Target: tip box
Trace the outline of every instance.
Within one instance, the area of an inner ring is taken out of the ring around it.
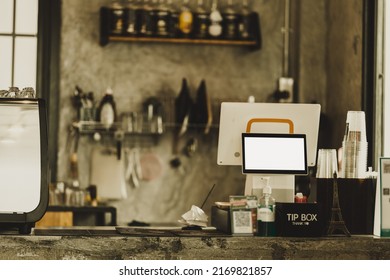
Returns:
[[[321,213],[318,203],[280,203],[276,202],[276,231],[278,236],[289,237],[316,237],[321,236],[325,225]]]

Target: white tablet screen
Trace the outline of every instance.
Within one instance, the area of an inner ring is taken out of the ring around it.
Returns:
[[[282,174],[307,174],[306,142],[306,138],[304,134],[270,134],[248,133],[243,133],[242,137],[243,173],[259,173]]]

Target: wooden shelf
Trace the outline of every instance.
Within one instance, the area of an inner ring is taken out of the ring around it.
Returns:
[[[108,41],[113,42],[130,42],[153,43],[164,43],[187,44],[195,44],[200,45],[204,44],[214,45],[237,46],[247,46],[256,47],[257,43],[256,41],[242,40],[235,40],[201,39],[179,38],[168,38],[146,37],[137,37],[115,36],[108,36]]]
[[[101,7],[100,12],[100,45],[105,46],[111,42],[147,43],[163,43],[197,45],[207,45],[230,46],[247,47],[253,50],[257,50],[261,48],[262,43],[260,23],[260,18],[257,12],[252,12],[250,15],[250,19],[252,32],[251,32],[253,39],[249,40],[242,40],[220,39],[208,38],[202,39],[194,38],[164,37],[140,37],[130,36],[119,34],[121,35],[113,35],[109,29],[110,9],[106,7]]]

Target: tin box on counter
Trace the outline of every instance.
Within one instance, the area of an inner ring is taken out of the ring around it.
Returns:
[[[275,220],[276,224],[276,230],[277,236],[290,237],[317,237],[321,236],[324,229],[326,225],[326,223],[323,219],[320,206],[318,203],[280,203],[276,202],[276,216]]]

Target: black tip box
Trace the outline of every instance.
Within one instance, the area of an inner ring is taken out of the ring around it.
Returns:
[[[289,237],[317,237],[321,236],[325,225],[323,218],[322,219],[321,209],[318,203],[280,203],[276,202],[276,215],[275,219],[276,225],[276,231],[278,236]]]

